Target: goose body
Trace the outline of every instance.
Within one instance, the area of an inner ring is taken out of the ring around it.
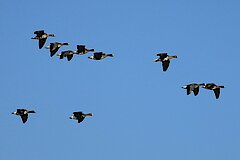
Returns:
[[[86,45],[77,45],[77,50],[78,54],[82,54],[80,55],[88,53],[89,52],[94,52],[94,49],[88,49],[84,46]]]
[[[220,95],[220,88],[224,88],[224,86],[220,86],[213,83],[210,83],[206,84],[202,87],[209,90],[213,90],[215,95],[216,99],[218,99]]]
[[[199,92],[199,88],[200,86],[204,86],[206,84],[202,83],[201,84],[191,83],[193,84],[189,84],[185,86],[182,86],[183,89],[187,89],[187,95],[192,94],[190,93],[194,92],[194,95],[197,96]]]
[[[50,43],[50,45],[45,47],[45,48],[50,49],[50,55],[51,57],[55,55],[55,54],[59,49],[61,47],[65,45],[69,45],[69,43],[65,43],[53,42],[55,43]]]
[[[55,37],[55,35],[53,34],[48,34],[43,31],[45,30],[38,30],[40,31],[36,31],[33,33],[37,35],[36,36],[31,38],[34,39],[39,40],[39,49],[41,49],[44,45],[48,37]]]
[[[22,122],[25,123],[26,123],[26,122],[28,118],[28,114],[30,113],[34,113],[36,112],[32,110],[22,109],[17,109],[17,111],[13,112],[12,113],[12,114],[21,116]]]
[[[108,54],[101,52],[96,52],[92,55],[94,56],[90,56],[87,58],[91,59],[96,60],[101,60],[107,57],[113,57],[113,54]]]
[[[170,56],[166,53],[160,53],[156,55],[160,57],[153,60],[156,62],[162,62],[163,71],[167,71],[168,68],[170,63],[170,59],[177,58],[177,56]]]
[[[62,58],[67,57],[67,60],[70,61],[73,57],[74,54],[77,54],[77,51],[68,50],[66,51],[62,51],[60,55],[59,53],[58,56],[60,56],[60,59],[64,59]]]
[[[93,114],[91,113],[85,114],[82,112],[73,112],[73,115],[68,118],[76,120],[78,121],[78,123],[82,122],[85,118],[85,117],[89,116],[93,116]]]

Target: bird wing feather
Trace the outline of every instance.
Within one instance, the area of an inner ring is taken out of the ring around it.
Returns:
[[[22,122],[25,123],[26,122],[28,118],[28,114],[24,114],[22,115],[21,116]]]
[[[41,49],[44,45],[46,41],[47,38],[41,38],[43,39],[39,39],[39,49]]]
[[[215,94],[216,99],[218,99],[220,95],[220,88],[215,88],[217,89],[213,89],[213,90]]]
[[[100,60],[102,57],[103,53],[99,52],[95,53],[94,52],[94,57],[96,60]]]
[[[163,71],[167,71],[168,68],[170,63],[170,60],[166,60],[168,61],[162,61],[162,63]]]

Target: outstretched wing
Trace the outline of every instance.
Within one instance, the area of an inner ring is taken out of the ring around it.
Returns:
[[[81,118],[78,118],[78,123],[82,122],[82,121],[86,118],[82,116]]]
[[[197,96],[199,92],[199,87],[196,87],[196,89],[195,87],[193,91],[195,96]]]
[[[67,55],[67,58],[69,62],[73,57],[73,54],[69,55]]]
[[[157,56],[160,56],[161,60],[162,60],[168,56],[167,53],[159,53],[161,54],[157,54]]]
[[[28,114],[24,114],[22,115],[21,116],[22,122],[25,123],[26,122],[28,118]]]
[[[85,51],[85,46],[83,45],[77,45],[77,52],[79,53],[83,53],[84,55]]]
[[[50,55],[51,57],[57,52],[59,48],[57,43],[51,43],[50,46],[50,52],[51,54]]]
[[[39,39],[39,49],[41,49],[44,45],[46,41],[47,38],[41,38],[43,39]]]
[[[101,52],[97,52],[95,53],[94,54],[94,59],[99,60],[102,58],[103,53]]]
[[[73,115],[78,119],[78,123],[79,123],[83,121],[85,117],[83,117],[83,113],[81,112],[73,112]]]
[[[64,54],[62,52],[60,55],[60,59],[63,59],[64,58]]]
[[[192,91],[190,86],[189,85],[186,87],[187,91],[187,95],[191,94]]]
[[[38,30],[40,31],[35,31],[34,34],[36,34],[37,37],[41,37],[44,33],[44,30]]]
[[[168,61],[162,61],[162,63],[163,71],[167,71],[168,68],[170,63],[170,60],[166,60]]]
[[[17,109],[17,113],[23,112],[23,109]]]
[[[82,117],[83,113],[81,112],[73,112],[73,115],[78,118]]]
[[[213,89],[213,90],[215,94],[216,99],[218,99],[220,95],[220,88],[215,88],[217,89]]]

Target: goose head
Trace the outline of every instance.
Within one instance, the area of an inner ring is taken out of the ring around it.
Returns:
[[[40,39],[37,37],[32,37],[31,39],[35,40],[33,39]]]
[[[158,62],[162,60],[160,58],[156,58],[155,57],[154,62]]]
[[[49,49],[50,49],[50,45],[49,45],[44,48]]]
[[[201,84],[202,88],[206,88],[206,84],[204,82],[202,86]]]
[[[205,86],[205,83],[201,83],[201,84],[198,85],[200,86]]]
[[[12,112],[11,114],[17,115],[17,112]]]
[[[89,56],[88,58],[90,59],[94,59],[94,56]]]
[[[68,118],[70,119],[78,119],[73,115]]]
[[[188,86],[183,86],[180,88],[186,89],[187,87]]]

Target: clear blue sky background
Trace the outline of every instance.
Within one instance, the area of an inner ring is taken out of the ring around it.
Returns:
[[[239,89],[240,27],[239,10],[240,2],[236,0],[204,0],[200,1],[178,0],[122,0],[116,1],[112,0],[50,1],[46,0],[38,1],[1,0],[0,7],[1,80],[0,103],[1,107],[0,118],[1,133],[0,140],[0,159],[17,160],[67,159],[108,160],[144,160],[148,159],[159,160],[240,160],[240,124]],[[48,49],[38,49],[38,41],[31,40],[34,31],[43,29],[48,33],[56,33],[56,38],[49,38],[46,44],[56,41],[63,42],[68,42],[72,44],[60,50],[75,49],[77,44],[84,44],[89,48],[114,54],[115,58],[108,58],[101,61],[92,61],[87,58],[90,54],[74,57],[72,61],[59,60],[57,56],[50,58]],[[181,86],[193,82],[205,83],[212,82],[227,87],[221,91],[220,99],[216,100],[212,91],[201,89],[198,96],[186,95],[186,90],[181,89]],[[179,57],[172,61],[167,72],[163,73],[161,63],[153,63],[156,54],[163,51]],[[22,124],[20,118],[10,114],[18,108],[26,108],[36,110],[36,114],[30,116],[26,124]],[[80,124],[68,118],[75,111],[92,112],[95,116],[86,118],[84,122]]]

